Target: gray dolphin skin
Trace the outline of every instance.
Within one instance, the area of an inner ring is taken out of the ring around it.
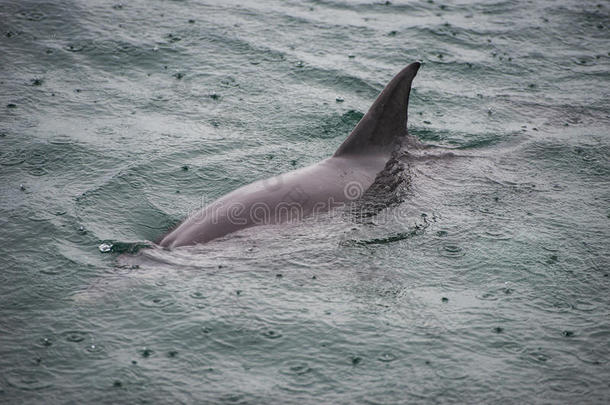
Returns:
[[[382,91],[367,113],[337,150],[334,155],[314,165],[291,171],[269,179],[257,181],[239,188],[225,195],[201,210],[185,219],[180,225],[164,237],[159,243],[163,247],[169,248],[204,243],[228,234],[251,226],[277,224],[302,218],[318,212],[325,212],[360,197],[373,183],[378,173],[382,171],[395,150],[407,137],[407,111],[411,84],[420,66],[418,61],[402,69]]]

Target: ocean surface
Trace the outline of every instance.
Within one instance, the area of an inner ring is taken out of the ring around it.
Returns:
[[[0,8],[0,403],[207,403],[218,404],[563,403],[609,403],[610,394],[610,4],[600,0],[525,1],[451,0],[134,1],[2,0]],[[394,74],[416,59],[424,62],[412,86],[408,130],[424,143],[455,154],[409,162],[410,181],[404,185],[403,198],[364,221],[338,212],[287,225],[252,228],[197,247],[163,250],[153,243],[190,213],[241,185],[321,161],[335,151]]]

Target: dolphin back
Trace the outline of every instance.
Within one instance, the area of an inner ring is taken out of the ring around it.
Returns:
[[[407,113],[409,97],[412,82],[421,64],[418,61],[407,66],[394,77],[379,95],[367,113],[360,121],[348,137],[335,152],[334,156],[369,154],[373,152],[382,153],[388,153],[392,151],[397,140],[407,134]]]

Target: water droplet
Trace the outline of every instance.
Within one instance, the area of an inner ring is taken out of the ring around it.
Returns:
[[[382,353],[377,359],[383,362],[390,362],[396,360],[397,358],[396,356],[390,353]]]
[[[99,345],[92,343],[86,348],[87,352],[92,353],[98,353],[103,351],[103,347]]]
[[[84,341],[86,336],[86,332],[76,331],[70,331],[63,333],[63,334],[68,342],[72,342],[76,343]]]
[[[205,298],[204,294],[198,291],[196,291],[190,294],[190,296],[191,298],[199,300],[199,299],[203,299]]]
[[[281,332],[277,332],[273,330],[267,329],[269,330],[264,330],[264,331],[260,333],[265,337],[271,339],[277,339],[282,337],[282,333]]]
[[[106,253],[110,252],[112,248],[112,244],[104,243],[102,243],[99,247],[100,252],[105,253]]]

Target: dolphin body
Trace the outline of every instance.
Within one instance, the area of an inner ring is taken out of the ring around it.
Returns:
[[[387,85],[351,133],[332,156],[314,165],[291,171],[269,179],[257,181],[239,188],[225,195],[185,220],[158,243],[167,248],[203,243],[247,227],[280,223],[299,219],[317,212],[325,212],[360,197],[373,183],[377,175],[383,171],[396,149],[401,147],[408,138],[407,125],[407,111],[411,84],[420,66],[418,61],[402,69]]]

